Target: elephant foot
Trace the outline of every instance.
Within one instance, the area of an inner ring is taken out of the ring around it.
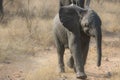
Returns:
[[[76,72],[76,69],[74,65],[74,72]]]
[[[65,69],[63,68],[62,67],[59,71],[59,73],[65,73]]]
[[[59,73],[66,73],[64,72],[66,71],[63,70],[59,71]]]
[[[82,72],[78,72],[76,75],[77,78],[80,79],[86,79],[87,77],[87,75],[86,74]]]

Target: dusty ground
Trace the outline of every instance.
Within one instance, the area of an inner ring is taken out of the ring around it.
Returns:
[[[38,54],[37,52],[34,56],[28,55],[19,55],[12,57],[15,58],[14,61],[10,60],[11,59],[7,59],[2,63],[0,63],[0,80],[76,80],[75,75],[72,69],[66,68],[66,73],[64,74],[58,74],[57,71],[57,59],[56,50],[54,47],[50,47],[52,48],[38,50]],[[120,76],[118,75],[120,66],[120,53],[119,55],[120,49],[120,39],[118,35],[117,37],[115,33],[114,35],[110,36],[111,35],[107,35],[103,37],[103,52],[102,65],[100,68],[96,67],[96,50],[95,46],[94,41],[91,41],[91,45],[88,58],[87,61],[87,63],[85,67],[86,72],[88,76],[87,80],[109,80],[113,79],[116,74],[117,76],[118,77],[114,79],[119,80]],[[65,55],[65,63],[68,58],[69,54],[69,52],[70,51],[66,50]]]

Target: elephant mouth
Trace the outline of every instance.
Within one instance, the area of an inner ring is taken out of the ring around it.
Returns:
[[[83,29],[84,31],[88,36],[95,37],[95,35],[93,31],[86,27],[86,28]]]

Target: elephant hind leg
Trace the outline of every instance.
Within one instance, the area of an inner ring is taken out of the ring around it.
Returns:
[[[62,73],[65,72],[64,65],[64,51],[65,51],[64,47],[61,47],[61,49],[60,47],[58,51],[57,49],[58,55],[58,63],[60,71],[58,72]]]
[[[62,45],[58,39],[55,39],[57,49],[58,59],[59,72],[61,73],[65,72],[64,65],[64,53],[65,49],[64,45]]]
[[[72,69],[74,69],[74,72],[76,72],[76,69],[75,68],[73,56],[71,54],[69,61],[67,62],[67,66]]]
[[[70,68],[74,68],[74,61],[72,56],[70,56],[70,58],[68,62],[67,61],[67,66]]]

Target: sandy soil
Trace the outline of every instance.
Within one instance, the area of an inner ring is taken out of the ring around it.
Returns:
[[[0,80],[26,80],[26,78],[28,75],[29,74],[37,71],[38,70],[50,65],[54,66],[55,69],[52,70],[55,70],[57,73],[57,58],[56,49],[53,47],[50,48],[42,50],[39,50],[34,56],[28,55],[24,55],[14,56],[15,60],[13,61],[9,59],[7,59],[2,63],[0,63]],[[120,49],[120,38],[118,36],[114,36],[114,34],[112,37],[108,35],[104,37],[103,38],[103,51],[102,66],[98,68],[96,65],[96,47],[93,40],[91,43],[90,49],[88,57],[86,67],[85,65],[85,70],[88,76],[87,80],[110,80],[113,76],[117,74],[117,71],[120,67],[120,53],[119,55]],[[66,70],[66,73],[61,75],[62,76],[58,76],[56,80],[78,80],[75,78],[75,74],[72,69],[71,71],[68,67]],[[65,60],[67,61],[69,55],[69,51],[67,50],[66,49],[65,56]],[[118,76],[118,80],[120,77],[120,76]],[[40,79],[38,80],[43,80],[41,79]],[[47,70],[46,73],[47,75]]]

